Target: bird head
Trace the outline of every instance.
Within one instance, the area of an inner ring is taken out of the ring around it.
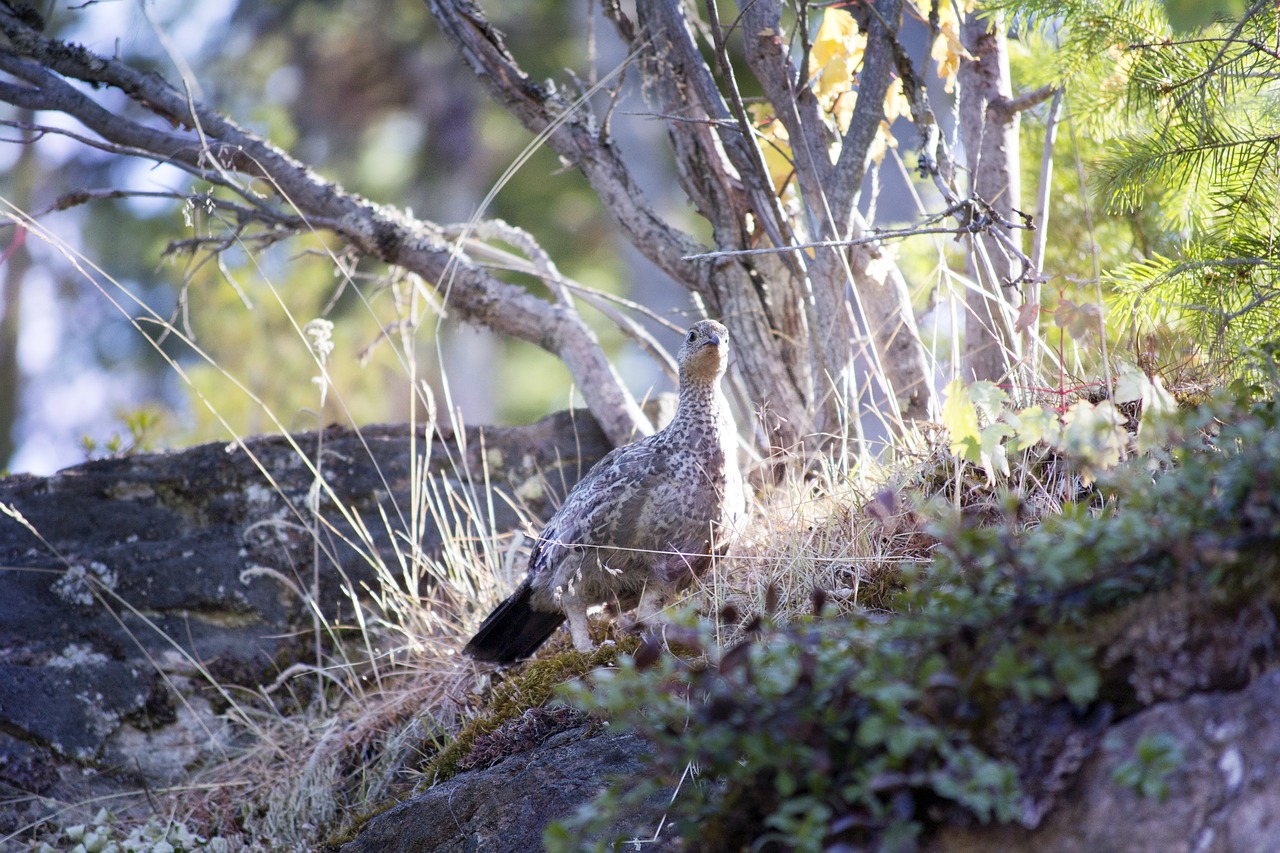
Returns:
[[[727,369],[729,350],[729,331],[720,323],[710,320],[703,320],[694,324],[687,332],[677,357],[682,379],[706,382],[717,382]]]

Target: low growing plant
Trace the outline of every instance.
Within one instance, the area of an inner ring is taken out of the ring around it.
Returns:
[[[723,651],[715,645],[716,624],[690,615],[668,632],[666,645],[650,638],[635,655],[569,690],[579,706],[641,733],[654,745],[654,771],[624,790],[614,790],[545,834],[551,851],[605,849],[635,832],[641,818],[659,825],[652,803],[671,801],[664,819],[689,851],[757,850],[910,849],[930,827],[944,821],[1037,823],[1066,779],[1097,744],[1106,723],[1154,701],[1242,678],[1274,644],[1274,626],[1241,640],[1239,631],[1214,634],[1215,619],[1234,619],[1252,607],[1274,612],[1280,604],[1280,417],[1273,402],[1205,406],[1179,419],[1186,440],[1161,459],[1139,458],[1099,475],[1086,499],[1035,525],[1027,524],[1016,496],[1007,498],[1001,523],[983,525],[937,506],[933,531],[940,544],[932,563],[909,570],[889,618],[862,615],[823,619],[823,595],[815,594],[815,616],[778,628],[759,615],[746,622],[747,639]],[[1165,749],[1129,783],[1143,786],[1168,774]],[[1187,654],[1197,643],[1215,643],[1221,665]],[[1179,613],[1186,632],[1164,632],[1160,620]]]
[[[54,853],[61,850],[70,853],[197,853],[226,853],[233,848],[227,840],[220,838],[206,838],[192,831],[186,824],[153,818],[144,825],[125,830],[117,827],[115,815],[105,809],[100,809],[91,822],[62,828],[53,839],[57,847],[46,841],[33,845],[30,849],[36,853]]]

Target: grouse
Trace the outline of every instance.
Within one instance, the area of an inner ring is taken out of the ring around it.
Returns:
[[[729,361],[728,331],[719,323],[706,319],[691,326],[679,352],[679,401],[674,419],[663,429],[632,444],[615,449],[598,462],[574,488],[533,545],[526,577],[512,594],[487,617],[463,651],[480,662],[509,663],[528,657],[567,619],[575,648],[590,651],[587,608],[612,603],[621,611],[636,607],[638,620],[650,618],[709,565],[713,550],[722,552],[745,509],[743,483],[737,460],[736,430],[719,382]]]

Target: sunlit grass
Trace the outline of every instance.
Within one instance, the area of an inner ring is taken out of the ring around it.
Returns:
[[[386,281],[396,315],[382,318],[364,301],[404,398],[396,405],[409,419],[405,452],[412,461],[407,504],[391,503],[372,518],[341,502],[327,483],[324,424],[334,419],[360,433],[360,403],[369,389],[355,390],[357,371],[334,355],[332,329],[298,313],[252,250],[248,266],[268,297],[252,309],[289,352],[266,387],[311,383],[301,409],[295,387],[281,404],[265,397],[245,374],[255,365],[213,357],[174,319],[157,314],[119,283],[20,210],[7,214],[57,250],[149,341],[169,340],[156,350],[221,433],[248,453],[288,511],[283,522],[314,542],[310,564],[296,574],[273,577],[311,615],[307,655],[262,686],[222,684],[200,661],[187,660],[218,701],[236,742],[177,788],[136,793],[141,812],[152,810],[244,849],[307,849],[392,797],[413,789],[441,749],[459,750],[458,732],[487,728],[494,678],[458,653],[483,617],[522,574],[531,540],[521,532],[498,529],[488,466],[474,479],[445,477],[424,463],[440,449],[454,469],[464,469],[466,433],[445,375],[419,376],[424,334],[444,323],[446,312],[423,284],[392,270]],[[891,409],[871,418],[890,438],[878,445],[860,436],[862,399],[842,401],[849,434],[828,457],[789,460],[778,477],[762,467],[753,478],[757,490],[751,516],[734,545],[692,589],[682,605],[716,617],[735,611],[743,622],[762,612],[781,624],[811,613],[873,612],[888,619],[903,565],[928,560],[932,544],[921,502],[938,496],[958,507],[998,512],[998,489],[950,456],[938,435],[907,426],[892,410],[893,390],[883,375],[872,375],[868,385],[887,389]],[[641,309],[552,275],[549,259],[481,246],[480,211],[455,237],[496,267],[552,281],[638,338],[661,361],[671,359],[628,318]],[[283,433],[314,484],[305,500],[295,502],[253,455],[244,425]],[[1061,467],[1025,465],[1015,469],[1017,483],[1005,483],[1039,513],[1055,511],[1072,487]],[[947,282],[945,308],[961,311],[971,280],[950,268],[940,250],[938,278]],[[339,536],[358,556],[373,581],[357,584],[326,543]],[[327,250],[325,240],[308,240],[349,289],[365,300],[349,262]],[[325,601],[319,592],[322,573],[345,577],[342,601]],[[289,433],[299,420],[321,427],[316,445],[304,447]],[[1045,385],[1010,351],[1002,354],[1010,374],[1030,383]],[[625,617],[613,625],[595,624],[600,638],[620,638],[629,626]],[[532,667],[565,653],[562,637],[542,651]],[[131,606],[100,589],[102,606],[121,613]],[[447,423],[458,445],[439,445],[434,425]],[[421,548],[428,530],[438,531],[442,543],[437,553]],[[523,513],[525,527],[536,530],[542,520]],[[1002,317],[1011,322],[1015,306],[1001,303]],[[725,627],[721,642],[734,641],[733,626]],[[334,506],[337,518],[320,513],[321,504]],[[1054,350],[1037,359],[1056,365]],[[885,371],[872,351],[872,372]],[[354,464],[377,465],[373,453]],[[380,473],[389,496],[397,493]]]
[[[467,433],[451,401],[448,377],[419,377],[411,324],[400,325],[388,339],[405,374],[410,419],[405,451],[412,463],[407,504],[391,503],[371,518],[340,502],[327,481],[324,435],[307,448],[290,436],[285,417],[169,322],[130,298],[127,290],[50,234],[40,235],[63,251],[122,313],[143,312],[135,327],[160,326],[204,363],[204,377],[191,393],[252,458],[250,445],[215,403],[228,395],[260,410],[263,422],[286,436],[313,483],[305,500],[295,502],[255,458],[261,474],[288,508],[283,523],[305,533],[314,544],[310,565],[291,576],[274,576],[312,618],[308,655],[259,687],[223,684],[197,660],[188,661],[219,702],[236,744],[175,789],[146,792],[173,820],[242,848],[306,849],[354,820],[373,806],[413,787],[435,754],[470,722],[488,714],[489,673],[458,654],[480,620],[522,574],[531,541],[522,532],[497,529],[491,474],[485,466],[474,479],[443,477],[424,463],[437,450],[462,471]],[[931,541],[907,489],[933,477],[950,481],[956,466],[938,442],[912,434],[893,446],[898,463],[884,466],[858,449],[785,470],[779,480],[759,470],[752,516],[735,544],[685,599],[706,614],[767,612],[779,623],[808,615],[821,603],[829,612],[886,611],[904,563],[927,559]],[[337,412],[359,435],[359,422],[332,367],[333,351],[325,324],[294,316],[282,298],[274,306],[312,362],[314,411]],[[374,580],[357,585],[326,543],[340,536],[364,564]],[[344,601],[321,600],[320,576],[335,573],[344,579]],[[417,430],[419,411],[429,426],[446,421],[458,445],[439,445],[434,429]],[[429,528],[440,532],[440,552],[420,547]],[[613,626],[596,625],[600,637],[618,637],[626,619]],[[103,592],[102,604],[117,613],[131,607]],[[183,363],[162,352],[179,378],[189,378]],[[562,643],[552,642],[540,657],[560,654]],[[537,529],[541,520],[524,514],[526,528]],[[438,408],[432,386],[443,389],[444,406]],[[321,503],[333,506],[337,518],[320,513]],[[211,375],[223,385],[216,392],[207,384]],[[122,826],[132,819],[120,808]]]

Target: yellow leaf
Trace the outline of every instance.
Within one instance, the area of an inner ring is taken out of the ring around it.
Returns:
[[[835,119],[837,127],[842,135],[847,132],[857,101],[857,93],[851,90],[839,94],[828,108]]]
[[[872,160],[878,165],[882,163],[888,149],[897,149],[897,141],[891,132],[889,123],[882,120],[869,150],[869,154]]]
[[[770,175],[776,194],[781,195],[790,183],[794,173],[794,165],[791,158],[791,150],[784,137],[780,139],[767,139],[762,149],[765,165]]]
[[[790,182],[794,172],[791,147],[785,126],[774,116],[765,104],[753,104],[749,108],[759,134],[759,144],[776,193],[781,195]]]
[[[938,11],[940,21],[949,18],[954,20],[955,16],[954,8],[955,4],[948,2],[939,2]],[[914,0],[916,8],[923,20],[928,20],[934,0]],[[976,8],[977,0],[967,0],[959,5],[965,14],[971,13]]]
[[[875,137],[869,150],[870,157],[877,165],[881,164],[889,149],[895,149],[899,146],[892,132],[892,124],[900,117],[910,118],[910,105],[903,92],[901,78],[895,78],[888,88],[884,101],[884,118],[880,123]],[[842,134],[847,131],[852,115],[851,105],[846,116],[837,111],[837,119]],[[850,92],[849,97],[851,104],[857,96]]]
[[[961,61],[975,59],[964,47],[960,38],[960,18],[953,3],[943,2],[938,4],[938,22],[939,32],[934,41],[931,51],[931,57],[936,62],[938,76],[944,80],[946,93],[954,92],[956,77]],[[916,0],[917,7],[927,20],[931,4],[928,0]],[[970,13],[974,7],[974,2],[966,2],[961,9],[964,14]]]
[[[856,21],[848,11],[828,7],[824,11],[822,21],[810,50],[808,70],[811,83],[819,100],[829,107],[841,94],[851,90],[855,71],[861,62],[866,42],[865,35],[859,32]]]
[[[950,450],[954,454],[963,456],[967,448],[976,446],[979,439],[979,431],[977,411],[969,396],[968,388],[962,379],[956,378],[947,385],[943,392],[945,399],[942,409],[942,422],[949,432],[950,440]]]
[[[910,105],[904,93],[901,78],[895,78],[890,85],[886,93],[884,104],[884,110],[885,120],[891,124],[898,118],[911,118],[911,110]]]
[[[965,59],[971,60],[974,58],[964,47],[960,39],[958,22],[953,21],[941,25],[939,34],[936,38],[932,47],[931,56],[937,64],[937,73],[944,81],[944,88],[947,93],[954,93],[956,79],[961,61]]]

